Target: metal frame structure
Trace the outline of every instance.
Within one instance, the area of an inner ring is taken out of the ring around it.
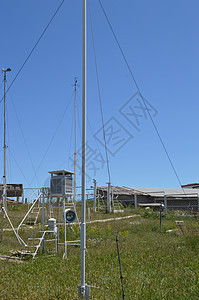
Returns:
[[[41,191],[37,197],[33,202],[31,206],[28,210],[28,212],[27,212],[17,228],[17,233],[18,233],[20,228],[24,223],[24,222],[28,217],[34,208],[37,203],[39,203],[39,201],[42,195],[42,193]]]

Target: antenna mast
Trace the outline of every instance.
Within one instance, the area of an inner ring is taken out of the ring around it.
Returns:
[[[3,206],[5,210],[7,209],[6,197],[7,196],[6,193],[7,175],[7,153],[6,136],[6,73],[11,71],[10,67],[5,70],[6,69],[2,69],[2,71],[4,74],[4,168],[3,185]]]
[[[77,126],[76,122],[77,124],[76,111],[76,100],[77,84],[77,79],[75,76],[75,81],[74,85],[75,89],[75,145],[74,160],[74,203],[76,203],[76,160],[77,152],[76,154],[77,138]]]
[[[4,73],[4,167],[3,184],[3,189],[2,206],[2,220],[1,235],[1,239],[2,241],[3,230],[3,226],[4,210],[6,213],[7,207],[6,199],[7,195],[6,187],[7,181],[7,153],[6,136],[6,73],[11,71],[10,67],[9,69],[8,67],[6,70],[2,68],[2,73]]]
[[[83,42],[82,43],[82,184],[81,217],[81,284],[78,288],[78,296],[84,299],[89,299],[90,290],[90,286],[85,284],[85,263],[86,241],[86,55],[86,18],[86,8],[87,0],[82,0],[83,8],[83,12],[82,10],[83,15],[82,32],[82,38]]]

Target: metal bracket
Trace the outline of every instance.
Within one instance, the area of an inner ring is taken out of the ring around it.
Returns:
[[[78,288],[78,297],[81,298],[86,299],[86,300],[90,298],[90,286],[88,285],[83,286],[79,285]]]

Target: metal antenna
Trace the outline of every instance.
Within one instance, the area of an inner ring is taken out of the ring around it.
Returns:
[[[74,203],[76,203],[76,158],[77,152],[76,154],[77,138],[77,126],[76,122],[77,124],[76,111],[76,101],[77,85],[77,77],[75,77],[75,82],[73,86],[75,87],[75,145],[74,160]]]
[[[4,210],[6,213],[7,208],[7,204],[6,200],[7,194],[6,188],[7,178],[7,153],[6,136],[6,73],[11,71],[11,69],[10,68],[4,69],[2,67],[2,73],[4,73],[4,167],[3,184],[3,189],[2,206],[2,220],[1,235],[1,239],[2,241],[3,229],[3,224]]]

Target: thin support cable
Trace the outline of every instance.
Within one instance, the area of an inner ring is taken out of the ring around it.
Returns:
[[[3,104],[0,109],[0,135],[2,135],[3,131]]]
[[[12,167],[10,153],[8,152],[7,159],[7,163],[8,173],[8,177],[10,182],[13,182],[12,171]],[[8,146],[7,145],[7,149],[8,151]]]
[[[119,243],[119,231],[117,230],[115,214],[114,203],[114,198],[113,200],[114,195],[115,194],[111,195],[112,201],[113,213],[114,221],[114,225],[116,237],[116,241],[117,249],[118,259],[120,270],[120,277],[122,289],[122,296],[124,300],[125,298],[125,294],[124,279],[122,270],[122,266],[120,254]]]
[[[117,233],[116,238],[117,250],[119,263],[120,269],[120,276],[122,288],[122,296],[124,300],[125,298],[125,296],[124,283],[122,270],[122,266],[120,257],[119,242],[118,235]]]
[[[36,179],[39,186],[40,186],[39,181],[37,176],[37,172],[36,172],[34,164],[31,156],[30,153],[27,142],[26,141],[25,137],[20,121],[16,108],[14,104],[13,98],[12,97],[10,92],[10,96],[11,100],[16,116],[19,126],[22,136],[28,155],[29,159],[30,160],[34,175]],[[31,186],[31,183],[30,184]]]
[[[4,78],[1,82],[0,86],[0,90],[2,87],[4,82]]]
[[[66,111],[67,111],[73,96],[74,92],[73,92],[71,97],[68,102],[65,110],[64,111],[62,116],[57,126],[53,135],[47,148],[45,153],[44,154],[38,167],[36,171],[36,175],[37,174],[47,154],[50,148],[55,137],[62,122],[66,113]],[[34,176],[31,181],[32,184],[33,179],[34,181],[35,176]]]
[[[72,156],[73,157],[73,163],[74,163],[74,156],[73,156],[72,155],[71,153],[72,143],[73,129],[73,125],[75,128],[74,123],[75,116],[74,118],[75,112],[75,104],[74,106],[74,112],[72,114],[72,121],[71,119],[72,124],[71,128],[70,137],[69,141],[70,141],[68,149],[68,156],[66,157],[70,158]],[[68,160],[68,170],[69,168],[69,164],[70,162],[68,158]],[[73,150],[72,153],[74,154]],[[75,129],[74,130],[75,132]]]
[[[6,145],[8,151],[8,148],[10,144],[10,138],[9,125],[8,110],[6,110],[6,120],[7,120],[6,124],[7,140]],[[7,175],[9,179],[10,182],[12,182],[12,176],[11,161],[9,156],[7,153]]]
[[[139,94],[142,100],[146,110],[152,123],[156,133],[165,152],[170,164],[177,179],[183,191],[185,190],[182,188],[182,184],[180,179],[175,168],[173,163],[168,152],[161,136],[157,127],[149,110],[143,96],[136,80],[133,74],[125,55],[123,51],[115,33],[107,15],[103,6],[100,0],[98,0],[99,3],[106,19],[112,33],[118,46],[122,56],[125,62],[131,76]]]
[[[92,134],[94,137],[94,132],[92,128],[91,124],[88,118],[88,115],[87,117],[87,121]],[[94,139],[96,145],[99,151],[99,153],[102,157],[103,159],[103,156],[100,150],[99,144],[98,143],[96,139]],[[81,101],[80,97],[78,97],[79,99],[77,100]],[[81,102],[80,103],[81,105]]]
[[[21,246],[23,244],[25,246],[26,246],[25,242],[23,240],[18,234],[15,230],[15,229],[6,211],[4,207],[2,207],[2,210],[7,218],[14,233],[17,238],[17,239]]]
[[[93,46],[95,62],[96,72],[98,88],[100,104],[101,117],[102,119],[103,133],[105,148],[107,164],[108,175],[109,179],[109,183],[111,182],[111,178],[110,173],[108,156],[107,145],[106,141],[105,128],[104,123],[102,106],[101,95],[100,89],[99,78],[97,63],[96,53],[95,48],[94,35],[92,21],[90,4],[90,0],[89,1],[89,9],[91,26],[92,36]],[[122,289],[122,296],[124,300],[125,298],[124,279],[123,280],[122,265],[120,256],[119,243],[119,237],[118,239],[119,233],[117,229],[116,224],[116,223],[114,207],[114,203],[113,198],[112,201],[113,213],[114,221],[114,225],[116,237],[117,252],[119,265],[120,269],[120,277]],[[108,192],[107,194],[107,201],[108,199]],[[112,198],[112,194],[111,197]]]
[[[103,136],[105,147],[106,158],[107,168],[109,180],[110,183],[111,181],[110,170],[109,163],[108,154],[106,138],[105,131],[104,121],[103,114],[102,103],[100,87],[99,78],[97,63],[96,53],[95,46],[94,37],[92,21],[91,12],[90,4],[90,0],[89,1],[89,10],[91,26],[92,37],[93,47],[95,63],[96,72],[97,80],[98,89],[100,104],[100,109],[102,122],[103,132]]]
[[[71,119],[72,123],[70,136],[70,140],[69,149],[68,148],[69,152],[68,157],[70,157],[72,144],[73,129],[74,123],[74,114],[72,114],[72,121]],[[68,167],[69,165],[69,160],[68,162]]]
[[[3,86],[4,80],[3,78],[1,82],[0,88]]]
[[[8,150],[8,151],[15,162],[20,171],[22,175],[26,181],[28,185],[29,187],[30,185],[28,179],[27,179],[22,170],[19,164],[13,155],[9,147]]]
[[[46,32],[50,25],[60,9],[63,4],[65,0],[62,0],[61,4],[58,7],[50,20],[40,36],[36,43],[32,49],[22,65],[12,81],[9,87],[7,88],[6,93],[7,95],[7,93],[10,89],[21,72],[27,62],[36,48]],[[0,101],[0,103],[2,102],[4,98],[2,97]]]
[[[78,129],[80,138],[81,141],[82,138],[81,131],[80,116],[79,106],[77,104],[77,115],[78,123],[77,121],[78,125]],[[78,89],[77,92],[77,100],[79,100],[80,106],[81,108],[82,105],[80,96],[78,92]],[[88,119],[87,120],[88,122]]]

